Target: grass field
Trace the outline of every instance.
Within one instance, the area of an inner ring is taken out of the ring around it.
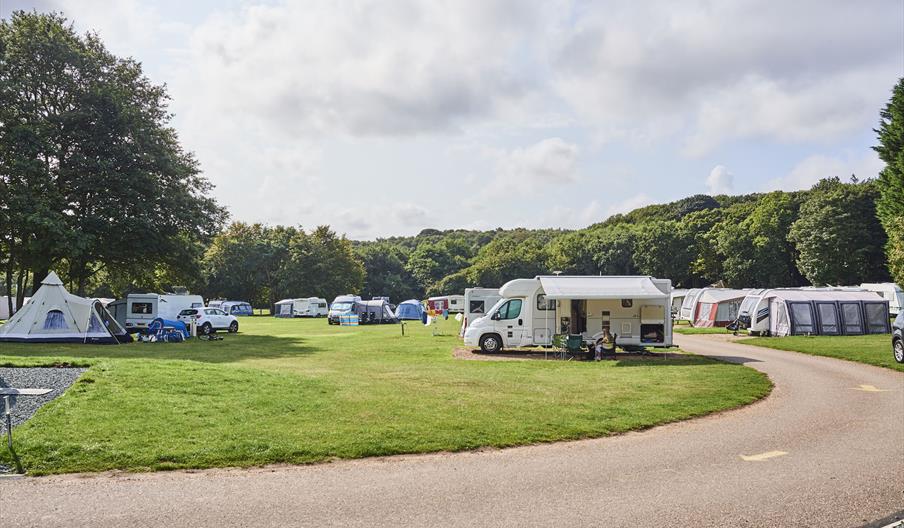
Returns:
[[[891,346],[891,337],[888,333],[883,335],[851,336],[792,336],[776,338],[762,337],[742,339],[740,343],[814,355],[838,358],[892,369],[904,372],[904,364],[897,363],[894,359]]]
[[[328,326],[325,320],[292,320],[258,317],[242,319],[242,332],[215,343],[196,340],[184,344],[76,345],[0,344],[0,365],[9,366],[64,364],[91,366],[66,394],[43,407],[34,418],[15,429],[16,455],[30,474],[126,469],[134,471],[311,462],[342,458],[507,446],[600,436],[696,416],[753,402],[768,393],[771,386],[766,376],[746,367],[691,356],[594,362],[530,361],[467,361],[452,358],[451,350],[460,344],[455,321],[445,321],[441,337],[419,324],[407,324],[407,337],[400,336],[400,326],[350,327]],[[0,448],[0,462],[10,463],[12,456],[4,447]]]
[[[710,328],[700,327],[693,327],[686,325],[675,325],[673,328],[673,332],[679,334],[691,335],[708,334],[729,334],[731,332],[721,327],[714,327]],[[746,331],[742,331],[738,334],[746,334]]]

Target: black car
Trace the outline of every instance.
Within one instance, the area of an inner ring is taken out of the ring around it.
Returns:
[[[904,363],[904,311],[898,314],[898,315],[893,324],[892,343],[895,360],[900,363]]]

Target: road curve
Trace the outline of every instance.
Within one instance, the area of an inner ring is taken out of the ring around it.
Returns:
[[[299,467],[115,475],[67,476],[0,480],[0,526],[85,526],[220,526],[514,526],[733,526],[860,526],[904,514],[904,373],[854,363],[725,342],[713,336],[679,336],[682,349],[745,364],[769,374],[776,387],[767,399],[739,410],[608,438],[469,453],[393,457]],[[860,390],[863,384],[878,391]]]

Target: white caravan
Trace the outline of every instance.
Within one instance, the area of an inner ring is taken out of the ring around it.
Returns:
[[[904,307],[904,291],[900,286],[895,283],[864,283],[859,286],[865,290],[877,293],[885,299],[889,301],[889,309],[892,316],[895,317],[901,312]]]
[[[685,297],[689,291],[686,289],[673,289],[670,296],[671,302],[671,309],[673,317],[677,317],[679,313]]]
[[[741,304],[737,321],[738,329],[748,329],[751,335],[767,335],[778,337],[793,335],[858,335],[890,332],[888,301],[873,292],[848,288],[791,288],[785,289],[762,289],[750,291]]]
[[[465,299],[463,295],[458,295],[454,295],[431,297],[427,299],[427,309],[442,312],[446,310],[451,313],[463,313],[465,310]]]
[[[277,317],[323,317],[327,315],[329,311],[328,305],[325,298],[310,297],[308,298],[288,299],[282,300],[276,303],[276,311],[274,315]]]
[[[464,308],[462,324],[460,332],[462,338],[470,322],[486,315],[487,311],[491,308],[502,298],[498,288],[482,288],[478,287],[465,289],[464,298]]]
[[[692,322],[695,316],[697,301],[700,296],[703,292],[703,289],[697,288],[693,288],[686,291],[679,311],[677,316],[677,320],[682,320]]]
[[[157,318],[176,321],[181,311],[185,309],[204,307],[203,298],[199,295],[143,293],[145,294],[130,294],[125,298],[110,303],[107,308],[113,315],[117,322],[129,332],[137,332],[145,330],[152,321]]]
[[[481,348],[484,352],[497,352],[505,348],[539,346],[550,346],[555,334],[580,334],[585,344],[591,345],[601,338],[604,328],[613,334],[617,345],[629,349],[672,346],[672,322],[670,306],[671,281],[667,279],[657,279],[646,276],[538,276],[533,279],[515,279],[500,287],[501,300],[488,311],[486,316],[471,322],[464,335],[464,345]]]

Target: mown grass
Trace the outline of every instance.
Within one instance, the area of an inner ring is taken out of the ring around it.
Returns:
[[[746,338],[738,341],[746,344],[802,353],[848,360],[892,369],[904,372],[904,364],[898,363],[894,360],[891,344],[891,337],[888,333],[879,335],[853,336],[790,336],[777,338],[767,337]]]
[[[673,326],[673,332],[679,334],[691,335],[708,334],[728,334],[732,332],[722,327],[694,327],[683,325]],[[739,334],[746,334],[746,331],[740,331]]]
[[[258,317],[242,319],[242,332],[215,343],[196,340],[182,344],[134,344],[117,346],[0,344],[0,364],[20,366],[58,364],[88,365],[90,369],[61,397],[44,406],[30,421],[15,429],[16,452],[29,473],[38,474],[124,469],[133,471],[316,462],[330,459],[508,446],[606,435],[683,419],[750,403],[767,394],[772,386],[764,375],[745,367],[692,356],[670,355],[670,359],[628,359],[600,362],[524,361],[470,361],[454,359],[450,351],[460,344],[455,321],[443,322],[441,337],[419,324],[408,324],[403,338],[398,325],[359,327],[328,326],[325,320],[292,320]],[[0,447],[0,463],[10,463],[10,453]]]

